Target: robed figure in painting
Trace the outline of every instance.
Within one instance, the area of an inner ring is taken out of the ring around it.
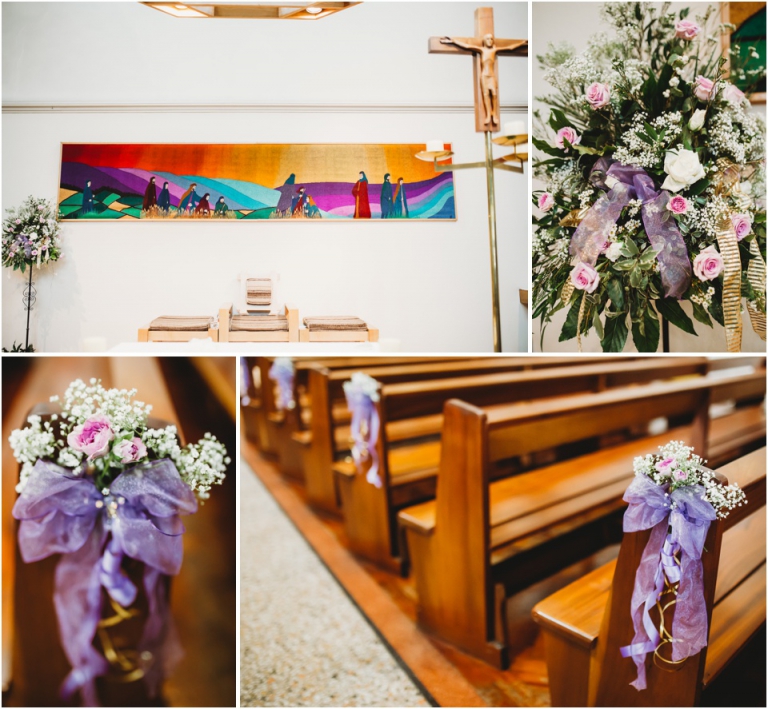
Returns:
[[[381,195],[380,199],[381,209],[381,219],[392,218],[393,196],[393,189],[390,180],[390,173],[386,173],[384,176],[384,180],[381,189]]]
[[[195,210],[195,216],[204,216],[206,217],[210,215],[210,205],[209,201],[210,193],[206,193],[199,201]]]
[[[354,218],[359,219],[364,218],[371,219],[371,212],[368,197],[368,180],[364,172],[360,171],[360,178],[353,188],[352,194],[355,198],[355,207]]]
[[[298,192],[293,197],[291,205],[291,217],[300,217],[304,216],[305,202],[305,188],[301,187]]]
[[[228,205],[226,204],[223,196],[221,196],[217,202],[215,207],[214,214],[215,216],[219,216],[224,217],[229,209]]]
[[[196,183],[191,183],[190,187],[185,191],[181,198],[179,206],[179,213],[183,213],[186,209],[192,209],[196,207],[200,199],[195,191]]]
[[[142,208],[144,212],[149,212],[157,206],[157,197],[155,180],[155,176],[151,177],[148,185],[145,191]]]
[[[408,218],[409,214],[406,194],[404,187],[404,181],[402,177],[400,177],[397,184],[394,189],[392,216],[395,218]]]
[[[91,187],[91,180],[87,180],[82,192],[82,201],[81,216],[87,214],[94,212],[94,204],[93,193]]]
[[[158,197],[157,204],[159,210],[163,213],[168,214],[170,210],[170,201],[169,182],[165,181],[160,194]]]
[[[280,195],[276,208],[277,215],[282,217],[289,216],[292,212],[292,203],[294,195],[295,174],[292,173],[286,180],[284,184],[276,188]]]

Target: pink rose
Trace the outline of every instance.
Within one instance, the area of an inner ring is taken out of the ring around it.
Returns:
[[[676,37],[686,40],[692,40],[700,33],[701,29],[695,22],[688,20],[681,20],[675,23],[675,27]]]
[[[670,468],[676,464],[676,461],[674,457],[669,457],[655,464],[655,468],[659,473],[663,474],[667,474],[670,472]]]
[[[109,449],[109,444],[114,438],[114,433],[111,427],[111,421],[104,415],[95,415],[86,420],[83,424],[77,426],[68,434],[67,441],[70,447],[77,451],[86,453],[89,460],[106,455]]]
[[[713,280],[720,274],[724,267],[724,262],[720,253],[715,249],[714,245],[710,245],[699,253],[695,258],[693,264],[693,269],[696,276],[702,281]]]
[[[572,269],[570,276],[572,282],[575,288],[591,293],[595,291],[599,285],[600,277],[596,270],[590,265],[581,262]]]
[[[554,205],[554,198],[552,194],[546,192],[539,196],[538,203],[538,207],[542,212],[546,212],[550,210]]]
[[[744,93],[732,84],[728,83],[723,91],[722,95],[725,100],[732,105],[737,106],[741,104],[745,97]]]
[[[714,82],[700,74],[695,80],[694,91],[695,96],[700,100],[704,102],[709,101],[714,88]]]
[[[682,481],[686,480],[688,476],[687,472],[684,471],[680,469],[674,471],[673,476],[678,480]]]
[[[752,225],[749,215],[740,213],[738,214],[733,214],[731,217],[732,224],[736,234],[737,240],[741,241],[751,231]]]
[[[610,91],[608,85],[595,82],[588,87],[585,94],[588,102],[593,108],[598,109],[607,105],[610,101]]]
[[[135,437],[131,440],[124,440],[115,445],[113,449],[114,453],[121,458],[121,462],[125,464],[139,461],[147,455],[147,448],[139,437]]]
[[[689,208],[689,204],[687,200],[683,197],[679,195],[674,195],[676,196],[671,197],[668,203],[668,209],[675,214],[683,214],[687,212]]]
[[[580,137],[573,127],[567,126],[558,130],[555,142],[558,147],[566,150],[564,142],[567,140],[570,145],[576,145],[580,143]]]

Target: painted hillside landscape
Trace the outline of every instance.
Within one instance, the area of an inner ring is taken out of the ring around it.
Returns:
[[[63,144],[58,206],[64,220],[209,219],[456,219],[452,173],[435,173],[432,164],[414,158],[422,145],[206,145],[173,144]]]

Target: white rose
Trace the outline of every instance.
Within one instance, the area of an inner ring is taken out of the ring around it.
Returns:
[[[668,176],[662,185],[662,189],[667,189],[673,192],[678,192],[705,177],[705,172],[699,160],[697,153],[691,150],[682,149],[678,151],[668,151],[665,158],[664,169]]]
[[[621,242],[612,242],[609,247],[605,250],[604,254],[610,261],[615,262],[621,255],[621,250],[622,246]]]
[[[706,109],[697,109],[694,113],[689,122],[689,127],[693,132],[700,130],[703,126],[705,121],[706,113]]]

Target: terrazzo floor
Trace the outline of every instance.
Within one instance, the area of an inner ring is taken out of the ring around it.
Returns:
[[[397,662],[243,459],[241,469],[241,706],[429,706],[427,701]]]

